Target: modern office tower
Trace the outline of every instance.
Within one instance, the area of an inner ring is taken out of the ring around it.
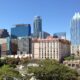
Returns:
[[[76,14],[72,17],[71,24],[71,31],[70,29],[71,33],[71,53],[77,55],[75,56],[80,56],[80,13],[74,13]]]
[[[54,32],[53,37],[55,36],[62,39],[66,39],[66,32],[57,32],[59,33],[55,33]]]
[[[23,38],[18,38],[18,49],[17,53],[20,54],[31,54],[31,45],[32,41],[31,43],[31,38],[27,38],[25,37]]]
[[[42,32],[42,20],[40,16],[36,16],[34,19],[33,26],[33,33],[35,38],[39,38],[39,32]]]
[[[16,27],[12,28],[11,29],[11,37],[14,38],[23,37],[27,37],[31,36],[31,28],[30,24],[17,24]]]
[[[0,29],[0,38],[4,38],[9,37],[9,33],[8,33],[7,29]]]
[[[45,58],[54,59],[60,61],[66,56],[69,56],[70,54],[70,42],[69,41],[64,39],[54,38],[51,36],[50,36],[45,39],[38,39],[40,38],[36,39],[33,39],[32,42],[32,50],[33,58],[36,59],[47,59]]]
[[[47,32],[41,31],[43,32],[39,32],[39,38],[45,39],[46,38],[51,35]]]

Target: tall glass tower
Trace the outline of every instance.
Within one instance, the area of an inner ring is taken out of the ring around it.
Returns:
[[[40,16],[36,16],[34,19],[33,26],[33,33],[35,38],[39,38],[39,33],[42,32],[42,20]]]
[[[75,13],[75,14],[72,19],[71,22],[71,44],[74,45],[80,45],[80,13]]]
[[[71,24],[71,54],[73,54],[77,57],[79,57],[80,55],[80,13],[74,13],[76,14],[72,17]]]

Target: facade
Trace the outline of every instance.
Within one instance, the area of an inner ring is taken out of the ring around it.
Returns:
[[[53,36],[57,36],[57,37],[62,39],[66,39],[66,32],[61,32],[57,33],[54,33]]]
[[[76,56],[74,57],[80,57],[80,45],[72,45],[71,43],[71,54],[74,55]]]
[[[39,38],[45,39],[46,38],[49,36],[50,36],[50,34],[46,32],[43,31],[39,33]]]
[[[31,38],[18,38],[18,49],[17,53],[20,54],[31,54]]]
[[[0,38],[0,44],[2,44],[7,43],[7,39],[5,38]]]
[[[62,63],[65,65],[71,68],[75,69],[79,69],[80,67],[80,60],[66,60]]]
[[[7,29],[0,29],[0,38],[4,38],[9,37],[9,33],[8,33]]]
[[[27,37],[31,36],[31,28],[30,24],[17,24],[16,27],[12,28],[11,29],[11,37],[14,38],[23,37]]]
[[[80,54],[80,13],[75,13],[75,14],[72,19],[71,22],[71,54],[78,55],[76,54]]]
[[[1,53],[1,56],[8,55],[10,50],[10,43],[9,38],[0,38],[0,45],[1,51],[0,49]]]
[[[11,50],[10,48],[11,52],[10,50],[11,55],[16,55],[17,54],[18,46],[18,40],[16,39],[11,39],[10,44],[10,46]]]
[[[35,38],[39,38],[39,33],[42,32],[42,20],[40,16],[36,16],[34,19],[33,26],[33,33]]]
[[[7,55],[8,54],[7,43],[3,43],[1,46],[1,56]]]
[[[33,39],[32,42],[32,50],[33,58],[36,59],[47,59],[45,58],[54,59],[60,61],[66,56],[70,55],[70,42],[67,40],[60,39],[58,38],[54,38],[50,36],[45,39]]]

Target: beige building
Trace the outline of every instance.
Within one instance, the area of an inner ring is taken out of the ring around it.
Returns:
[[[62,63],[69,67],[75,69],[76,69],[80,68],[80,60],[66,60]]]
[[[54,59],[60,61],[62,59],[66,56],[70,55],[70,42],[67,40],[56,38],[52,38],[54,37],[50,36],[45,39],[33,39],[32,42],[32,50],[33,58],[36,59],[47,59],[45,58]]]

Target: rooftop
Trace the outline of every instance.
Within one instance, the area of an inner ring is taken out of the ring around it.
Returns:
[[[75,15],[73,17],[74,21],[76,19],[80,19],[80,13],[78,12],[79,13],[75,13]]]

